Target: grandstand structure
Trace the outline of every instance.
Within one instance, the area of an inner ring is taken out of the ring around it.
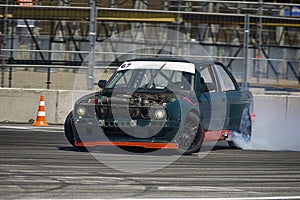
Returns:
[[[168,0],[49,0],[0,0],[0,30],[2,34],[1,55],[2,67],[21,67],[25,68],[31,66],[48,67],[48,74],[53,69],[80,66],[90,51],[95,46],[95,42],[101,42],[112,36],[135,27],[162,27],[172,29],[185,34],[191,41],[196,42],[206,48],[210,55],[228,65],[236,76],[240,76],[242,72],[244,37],[244,21],[246,13],[250,15],[249,55],[250,59],[250,75],[259,81],[260,77],[275,79],[292,79],[300,81],[298,72],[300,67],[300,1],[282,0],[232,1],[212,0],[208,1],[200,0],[182,0],[176,1]],[[138,34],[128,35],[129,41],[134,42]],[[51,83],[48,79],[48,89]]]

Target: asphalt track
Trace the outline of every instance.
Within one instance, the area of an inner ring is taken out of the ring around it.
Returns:
[[[88,152],[76,150],[69,145],[65,139],[62,127],[58,126],[44,128],[27,126],[2,126],[0,128],[0,146],[1,150],[0,157],[0,199],[77,199],[126,198],[181,198],[222,199],[300,199],[300,152],[283,151],[279,152],[230,149],[225,143],[219,143],[202,158],[197,154],[189,156],[182,156],[169,165],[155,171],[144,173],[128,173],[114,169],[103,164]],[[156,165],[156,162],[164,162],[166,156],[174,156],[171,154],[152,156],[148,164]],[[117,154],[106,148],[103,153],[117,163],[117,158],[123,155]],[[126,163],[119,163],[125,165],[131,162],[130,158]]]

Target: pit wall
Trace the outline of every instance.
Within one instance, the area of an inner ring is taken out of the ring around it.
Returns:
[[[74,92],[69,90],[48,90],[38,89],[0,88],[0,109],[1,113],[0,118],[0,122],[23,123],[31,123],[36,119],[41,94],[45,97],[46,120],[50,124],[63,124],[67,114],[71,111],[75,101],[82,96],[91,92],[89,91],[78,91]],[[291,128],[292,127],[298,130],[300,119],[299,115],[300,111],[300,95],[282,95],[260,94],[254,94],[254,113],[257,115],[254,123],[255,127],[259,128],[267,125],[271,126],[275,129],[286,126]]]

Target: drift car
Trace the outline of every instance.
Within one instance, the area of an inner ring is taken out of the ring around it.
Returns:
[[[155,149],[165,148],[170,149],[177,149],[181,152],[187,154],[199,151],[203,141],[222,140],[227,140],[230,146],[236,145],[231,139],[231,135],[234,130],[249,141],[251,136],[251,129],[250,106],[252,98],[251,92],[240,89],[238,84],[226,66],[219,62],[209,61],[190,61],[174,58],[151,58],[130,60],[123,63],[108,81],[100,80],[98,85],[103,90],[80,98],[75,104],[73,111],[69,113],[65,121],[65,134],[70,144],[76,147],[101,146],[114,145],[118,146],[141,147]]]

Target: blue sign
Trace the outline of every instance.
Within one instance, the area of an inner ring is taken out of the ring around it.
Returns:
[[[300,17],[300,7],[296,6],[292,7],[292,9],[286,9],[285,12],[285,16],[287,16]]]

